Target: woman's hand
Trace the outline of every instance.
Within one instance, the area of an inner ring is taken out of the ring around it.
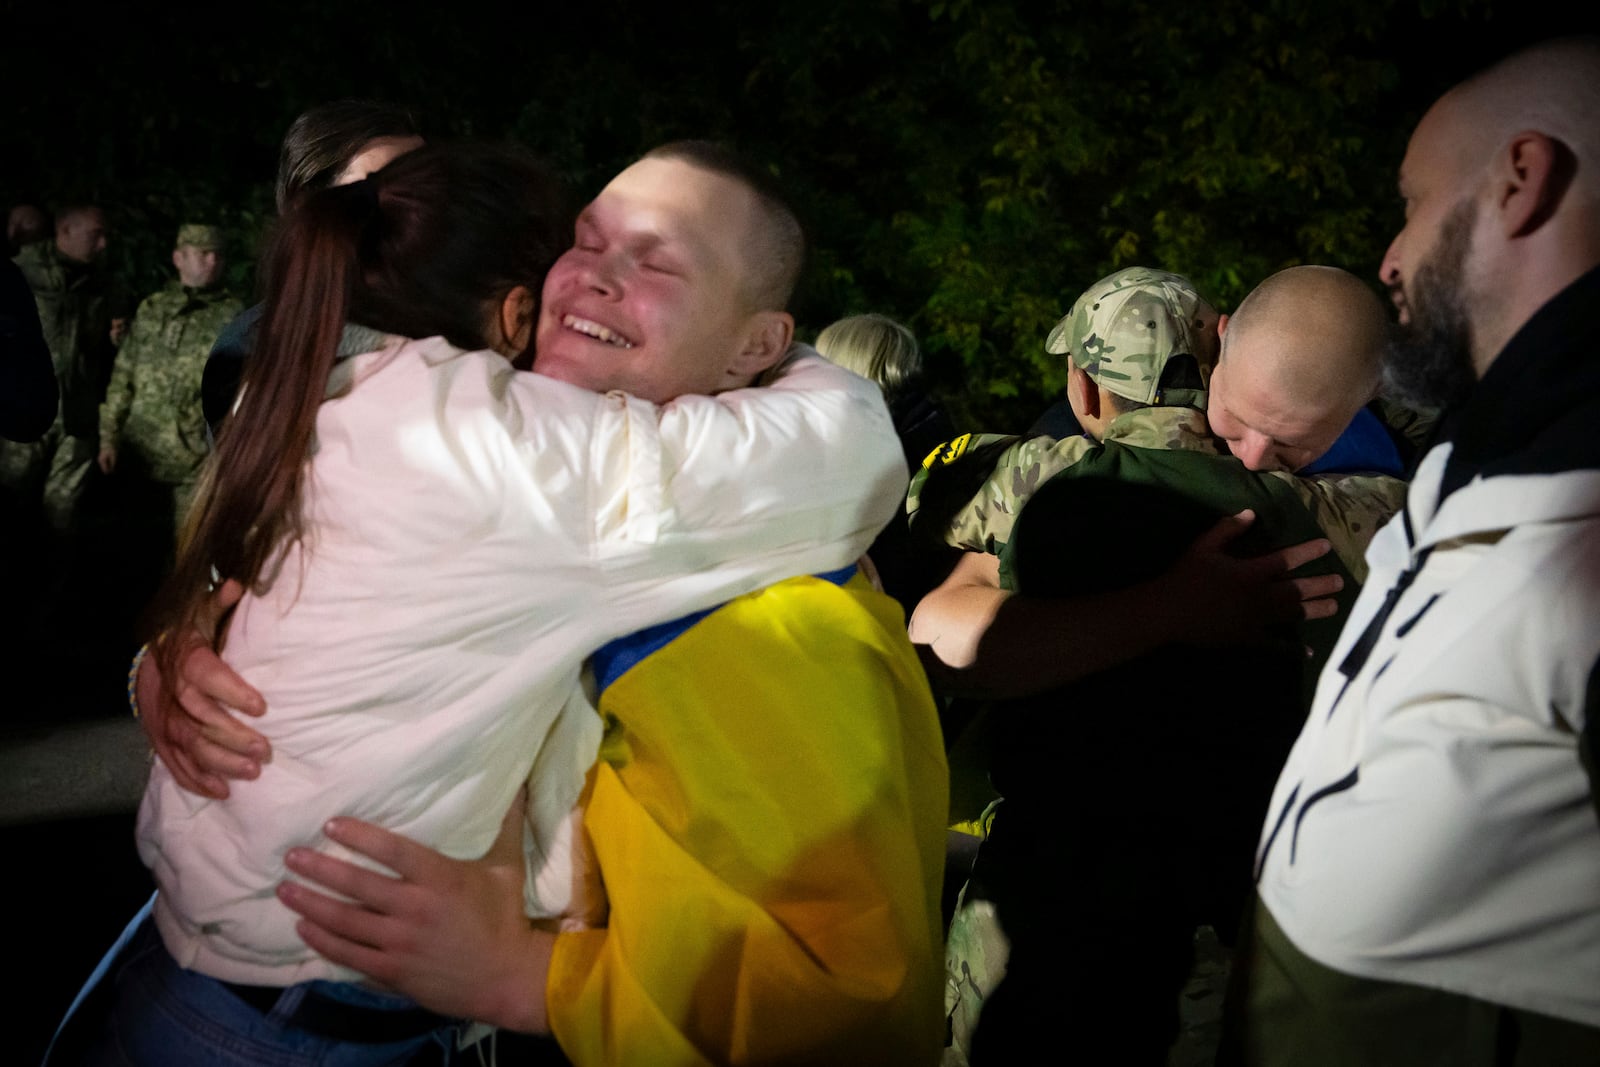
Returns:
[[[285,860],[291,871],[349,899],[339,900],[294,882],[282,882],[276,892],[285,905],[304,917],[296,929],[308,945],[330,961],[347,966],[434,1011],[528,1033],[546,1033],[545,982],[555,935],[532,928],[523,913],[524,862],[521,827],[526,794],[520,793],[504,818],[499,836],[482,860],[459,861],[371,824],[347,818],[331,819],[324,829],[332,840],[397,872],[394,877],[304,848],[290,849]]]
[[[252,779],[260,775],[260,764],[270,759],[271,749],[264,736],[239,722],[234,711],[257,717],[267,710],[261,695],[247,684],[213,652],[215,632],[222,618],[242,598],[243,586],[230,579],[213,595],[201,628],[166,640],[180,641],[178,678],[170,687],[163,678],[155,656],[147,655],[141,664],[135,687],[142,726],[151,745],[180,787],[200,795],[220,799],[228,796],[227,779]]]

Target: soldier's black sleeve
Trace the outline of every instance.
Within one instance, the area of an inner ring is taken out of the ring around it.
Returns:
[[[262,305],[257,304],[241,312],[220,333],[208,357],[202,374],[201,395],[204,416],[213,436],[231,409],[241,380],[245,361],[253,347],[255,328],[262,311]]]
[[[12,441],[29,442],[39,439],[54,421],[59,403],[58,385],[51,355],[44,337],[34,297],[21,271],[13,261],[5,260],[0,268],[0,436]]]

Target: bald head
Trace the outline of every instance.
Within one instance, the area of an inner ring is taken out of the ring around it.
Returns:
[[[1208,417],[1213,430],[1250,469],[1298,469],[1316,460],[1330,448],[1357,413],[1376,394],[1388,323],[1381,301],[1365,283],[1347,271],[1325,266],[1297,266],[1276,273],[1261,283],[1223,323],[1221,354],[1209,386]]]
[[[107,248],[105,217],[100,208],[90,205],[80,205],[67,208],[58,215],[56,223],[55,240],[58,252],[65,258],[77,263],[88,264],[98,260]]]
[[[1450,132],[1459,168],[1478,172],[1491,163],[1500,148],[1521,131],[1536,131],[1562,144],[1577,160],[1572,185],[1592,203],[1600,193],[1600,37],[1575,37],[1543,42],[1516,53],[1453,88],[1434,106],[1453,126]]]
[[[1412,135],[1399,171],[1399,189],[1406,206],[1406,222],[1386,253],[1379,272],[1399,311],[1403,335],[1388,364],[1389,379],[1399,393],[1419,403],[1447,404],[1464,396],[1518,330],[1551,298],[1600,262],[1600,37],[1577,37],[1547,41],[1517,52],[1446,93],[1428,110]]]

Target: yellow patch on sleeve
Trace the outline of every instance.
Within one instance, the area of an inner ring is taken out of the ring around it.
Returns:
[[[964,452],[971,439],[972,435],[967,433],[934,448],[925,458],[922,462],[923,469],[930,469],[936,461],[943,464],[949,464],[955,462]]]

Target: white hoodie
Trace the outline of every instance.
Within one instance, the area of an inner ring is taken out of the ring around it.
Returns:
[[[1259,896],[1294,945],[1321,964],[1349,974],[1440,989],[1600,1027],[1600,825],[1578,749],[1591,673],[1600,654],[1600,470],[1478,477],[1438,502],[1451,445],[1430,450],[1411,485],[1406,509],[1383,527],[1368,550],[1371,573],[1320,682],[1314,706],[1275,789],[1263,833]],[[1350,655],[1376,620],[1370,653]],[[1386,618],[1382,612],[1387,593],[1402,588]]]

